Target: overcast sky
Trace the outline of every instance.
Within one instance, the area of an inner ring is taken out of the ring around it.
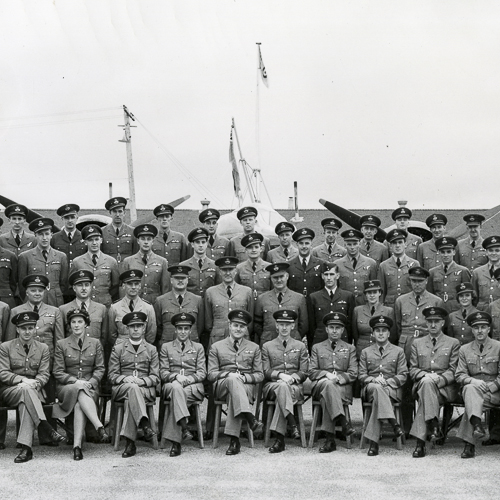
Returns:
[[[392,208],[403,198],[411,208],[489,208],[499,204],[500,110],[500,1],[417,1],[209,0],[191,1],[139,0],[5,1],[0,2],[0,96],[0,194],[37,208],[54,208],[73,201],[88,209],[102,207],[108,198],[108,182],[113,182],[114,194],[128,196],[125,144],[117,141],[122,138],[123,104],[138,118],[132,140],[138,208],[151,208],[184,195],[192,195],[182,208],[198,208],[206,196],[215,208],[235,208],[228,154],[231,117],[235,118],[244,156],[253,167],[259,166],[256,126],[257,41],[261,43],[270,86],[260,86],[260,160],[263,176],[276,208],[285,208],[298,180],[300,208],[319,208],[319,197],[350,208]]]

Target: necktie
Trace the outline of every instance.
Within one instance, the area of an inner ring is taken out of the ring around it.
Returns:
[[[476,242],[474,239],[471,243],[471,247],[474,248],[475,248],[476,244]]]
[[[289,251],[288,248],[285,248],[284,250],[284,254],[287,259],[289,255]]]
[[[415,298],[417,305],[419,305],[420,301],[420,295],[416,295]]]
[[[82,339],[79,339],[78,344],[78,345],[81,351],[83,344],[83,343]]]
[[[253,262],[252,267],[253,272],[254,272],[255,274],[256,270],[257,267],[255,262]]]
[[[21,243],[21,239],[19,235],[17,234],[16,233],[15,239],[17,246],[20,247]]]
[[[307,262],[305,258],[302,259],[302,264],[303,270],[306,270],[307,266]]]
[[[185,347],[185,342],[181,342],[181,350],[184,351]]]
[[[462,312],[462,316],[465,321],[465,318],[466,320],[467,314],[466,310],[463,310]]]
[[[82,302],[81,305],[81,309],[82,311],[86,311],[86,306],[84,302]]]
[[[237,352],[238,350],[238,342],[236,339],[234,342],[234,348]]]
[[[492,265],[490,268],[490,277],[493,278],[494,276],[494,268]]]
[[[202,268],[203,264],[203,260],[201,259],[198,260],[198,265],[200,269]]]
[[[180,295],[177,297],[179,305],[181,306],[183,302],[183,297],[184,296]]]
[[[72,238],[72,233],[70,233],[72,232],[68,233],[68,239],[71,244]]]
[[[26,355],[27,355],[29,351],[29,347],[28,344],[24,344],[23,346],[26,353]]]
[[[373,316],[375,312],[375,306],[372,306],[371,309],[371,315]]]
[[[369,252],[370,250],[371,244],[369,241],[366,246],[366,251]]]
[[[163,239],[166,244],[168,237],[168,236],[167,232],[164,232],[163,235]]]
[[[142,257],[142,262],[143,260],[144,265],[147,265],[147,256],[145,253]]]
[[[283,295],[280,291],[278,294],[278,298],[277,296],[279,304],[281,304],[283,297]]]
[[[447,274],[448,269],[448,265],[444,265],[444,273]]]
[[[209,241],[210,247],[213,247],[215,240],[214,236],[212,235],[209,236]]]
[[[331,346],[333,351],[335,351],[336,346],[336,342],[331,342]]]
[[[396,264],[399,269],[401,265],[401,261],[399,257],[398,257],[396,261]]]
[[[117,228],[115,232],[116,233],[116,237],[119,237],[119,229]]]
[[[42,253],[43,257],[45,260],[46,262],[48,257],[48,252],[45,250],[43,250]]]
[[[328,246],[328,252],[330,256],[332,253],[332,246],[330,243]]]
[[[287,341],[285,339],[283,342],[283,346],[286,350],[287,345]]]
[[[381,356],[383,356],[384,350],[384,348],[383,347],[379,347],[379,351]]]
[[[97,255],[93,254],[92,257],[92,261],[95,267],[97,264]]]
[[[354,258],[353,257],[352,262],[353,269],[356,269],[357,264],[357,260],[358,259]]]
[[[432,342],[434,349],[436,345],[437,340],[436,342],[436,338],[432,338]]]
[[[484,345],[482,344],[480,344],[479,349],[480,349],[480,353],[482,353],[484,348]]]
[[[39,306],[37,305],[36,305],[33,307],[33,311],[38,314],[39,310]]]
[[[330,291],[329,294],[330,300],[333,301],[334,297],[334,295],[332,291]]]
[[[134,308],[133,300],[130,300],[129,307],[130,311],[133,312]]]
[[[231,299],[232,295],[232,293],[231,286],[227,286],[227,294],[230,299]]]

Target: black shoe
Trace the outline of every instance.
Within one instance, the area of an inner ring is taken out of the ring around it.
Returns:
[[[31,460],[33,457],[32,449],[26,446],[23,446],[22,450],[14,460],[14,463],[24,463]]]
[[[368,456],[377,456],[379,453],[379,444],[372,441],[370,444],[370,447],[367,453]]]
[[[229,446],[226,452],[226,455],[236,455],[240,453],[240,441],[236,439],[231,439],[230,445]]]
[[[6,447],[4,443],[2,443],[4,442],[0,443],[0,450],[4,450]]]
[[[482,446],[491,446],[500,444],[500,439],[490,438],[487,440],[481,442]]]
[[[397,438],[401,437],[404,435],[404,431],[402,430],[400,425],[399,424],[395,424],[393,428],[394,436]]]
[[[107,444],[111,443],[111,438],[106,432],[104,427],[101,427],[97,429],[98,437],[99,437],[98,442],[101,443]]]
[[[475,439],[480,439],[484,438],[486,434],[482,424],[478,424],[474,426],[473,435]]]
[[[213,439],[213,432],[211,431],[206,431],[203,436],[205,441],[208,441]]]
[[[469,443],[466,443],[463,451],[461,455],[462,460],[463,459],[474,458],[475,456],[475,446]]]
[[[74,442],[74,440],[73,436],[67,436],[66,441],[66,445],[71,446],[73,446]],[[87,442],[89,442],[88,440],[87,438]]]
[[[136,453],[136,446],[134,441],[128,440],[127,441],[126,446],[124,452],[122,453],[122,457],[124,458],[128,458],[134,456]]]
[[[156,434],[150,426],[149,424],[145,424],[142,428],[144,435],[144,439],[147,441],[151,441]]]
[[[332,452],[336,450],[336,442],[332,439],[326,439],[326,440],[322,447],[319,448],[319,453],[328,453]]]
[[[269,449],[269,453],[279,453],[284,451],[285,449],[285,445],[284,440],[276,439],[274,443]]]
[[[194,438],[193,434],[188,430],[187,429],[183,431],[182,432],[182,440],[185,441],[193,440]]]
[[[74,457],[73,457],[75,461],[79,461],[83,459],[83,456],[81,448],[77,446],[78,447],[73,448]]]
[[[343,432],[346,437],[353,435],[355,432],[355,430],[350,423],[347,423],[343,429]]]
[[[63,436],[53,429],[52,429],[49,434],[50,439],[53,444],[57,445],[62,442],[65,441],[65,437]],[[49,442],[48,444],[47,442],[46,445],[50,446]]]
[[[170,452],[170,457],[174,457],[182,455],[181,454],[181,444],[179,443],[173,442],[172,445]]]
[[[301,435],[299,429],[297,425],[293,425],[291,429],[291,437],[296,440],[300,439],[301,437]]]
[[[263,424],[261,421],[255,420],[251,426],[251,429],[254,435],[257,439],[263,434]]]
[[[425,457],[426,455],[426,450],[424,442],[419,440],[417,443],[416,447],[412,454],[413,458],[418,458]]]

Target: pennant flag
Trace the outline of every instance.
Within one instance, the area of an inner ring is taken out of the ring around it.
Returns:
[[[229,155],[229,159],[232,169],[233,182],[234,192],[240,203],[241,204],[243,200],[240,183],[240,177],[234,153],[233,141],[232,132],[232,127],[231,129],[230,138]]]
[[[259,68],[263,82],[266,87],[269,87],[269,83],[267,74],[264,63],[263,62],[260,45],[259,46]]]

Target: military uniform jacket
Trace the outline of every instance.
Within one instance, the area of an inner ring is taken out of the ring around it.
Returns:
[[[94,275],[94,280],[92,284],[92,292],[90,298],[94,301],[103,304],[109,308],[113,299],[118,299],[119,270],[117,260],[102,252],[99,254],[96,266],[94,266],[91,253],[88,252],[83,255],[74,259],[71,271],[86,270],[91,271]]]
[[[279,378],[280,373],[290,374],[297,384],[301,384],[306,380],[309,369],[309,358],[307,348],[304,343],[292,338],[288,338],[286,348],[284,347],[281,338],[277,338],[265,343],[262,348],[262,359],[264,375],[266,381],[276,382]]]
[[[250,313],[253,318],[255,303],[253,299],[251,289],[237,283],[233,283],[232,287],[231,298],[228,297],[226,284],[222,283],[208,289],[204,299],[205,319],[205,330],[210,334],[210,342],[213,343],[223,339],[229,335],[229,327],[228,314],[231,310],[238,309],[243,309]],[[253,322],[248,325],[248,334],[252,337],[253,327]]]
[[[379,303],[375,307],[374,315],[371,312],[371,306],[367,304],[355,307],[352,317],[352,337],[356,346],[360,340],[362,345],[367,342],[376,343],[372,336],[372,330],[369,324],[370,319],[374,316],[383,315],[391,318],[394,322],[393,326],[390,330],[390,336],[389,341],[392,343],[397,343],[398,338],[395,320],[394,309]]]
[[[86,304],[86,309],[90,317],[90,325],[85,327],[85,336],[88,337],[100,340],[103,345],[107,343],[108,339],[108,310],[104,305],[91,300]],[[71,330],[67,321],[67,313],[71,310],[80,309],[80,304],[76,299],[59,307],[64,325],[65,335],[67,337],[71,334]]]
[[[157,351],[154,346],[143,340],[136,351],[128,339],[115,345],[112,350],[109,362],[108,373],[109,380],[113,386],[121,385],[127,376],[134,376],[143,380],[145,384],[145,388],[151,398],[156,398],[156,386],[160,383],[159,370],[159,360]]]
[[[0,394],[1,392],[1,386],[15,386],[22,382],[23,378],[37,379],[42,387],[48,382],[50,374],[49,368],[50,360],[49,350],[46,344],[33,340],[27,355],[24,349],[22,343],[19,338],[0,344]]]
[[[348,341],[352,338],[352,317],[355,306],[355,301],[354,296],[351,292],[343,290],[337,286],[333,295],[333,299],[331,299],[328,291],[324,288],[310,295],[308,303],[308,315],[309,321],[308,342],[309,346],[321,342],[327,338],[325,327],[322,321],[324,316],[331,312],[341,312],[347,316],[347,321],[346,330],[343,336],[343,340]]]
[[[459,351],[459,357],[457,369],[455,374],[457,383],[462,386],[470,384],[472,378],[489,382],[490,392],[497,392],[500,388],[500,373],[499,369],[500,357],[500,342],[487,337],[482,354],[478,342],[474,341],[461,347]]]
[[[338,376],[340,385],[352,384],[357,379],[358,373],[358,363],[356,357],[356,352],[355,347],[341,340],[336,341],[335,351],[332,348],[331,341],[328,339],[320,343],[313,346],[310,360],[309,373],[309,377],[315,387],[317,381],[326,377],[327,373],[334,373]]]
[[[338,286],[344,290],[350,291],[355,297],[356,305],[361,305],[365,303],[364,290],[364,282],[377,279],[378,269],[378,265],[375,260],[372,259],[361,254],[359,254],[355,270],[353,267],[352,259],[347,255],[337,261],[336,262],[340,274]]]
[[[72,384],[79,380],[89,381],[92,385],[94,390],[97,390],[105,371],[103,349],[101,343],[96,339],[84,336],[81,351],[78,345],[78,340],[73,334],[67,338],[58,341],[56,347],[54,358],[53,374],[58,386]]]
[[[175,337],[175,328],[171,322],[171,318],[180,312],[192,314],[196,320],[192,327],[190,338],[193,341],[198,341],[204,329],[205,316],[203,299],[199,296],[186,291],[182,301],[182,305],[179,304],[176,293],[173,290],[157,298],[154,304],[154,308],[157,325],[157,337],[160,338],[160,345],[166,342],[171,342]]]
[[[328,250],[329,245],[325,242],[320,245],[313,248],[312,255],[323,260],[327,262],[333,262],[347,255],[347,250],[336,242],[332,244],[332,249],[330,253]]]
[[[4,302],[0,302],[0,343],[3,341],[6,336],[7,327],[9,322],[10,314],[10,310],[9,306],[5,303]]]
[[[241,244],[241,240],[244,235],[242,234],[234,237],[230,239],[228,251],[228,255],[237,257],[240,263],[247,260],[246,249]],[[267,262],[267,256],[270,249],[270,242],[269,238],[264,236],[264,238],[262,243],[261,258]]]
[[[85,242],[82,238],[81,232],[78,230],[74,230],[73,232],[71,241],[69,240],[67,232],[63,229],[53,235],[50,243],[53,248],[65,254],[67,258],[69,267],[70,265],[71,267],[73,259],[86,253],[87,251],[87,246]]]
[[[489,263],[475,269],[472,274],[472,284],[477,297],[478,297],[478,302],[476,306],[480,311],[486,311],[489,304],[494,301],[500,298],[500,288],[497,283],[497,282],[490,274],[490,265]]]
[[[49,247],[47,251],[48,252],[47,261],[43,257],[41,248],[37,246],[34,249],[26,251],[20,254],[19,258],[18,279],[20,295],[24,300],[25,296],[25,289],[22,285],[22,281],[27,275],[36,274],[43,274],[49,279],[49,287],[45,294],[45,301],[49,304],[58,306],[63,304],[63,294],[67,288],[68,272],[68,262],[65,254]]]
[[[290,268],[286,271],[289,273],[288,288],[298,293],[302,294],[306,297],[315,292],[320,290],[323,286],[323,281],[321,276],[322,272],[322,266],[324,261],[311,255],[305,271],[302,266],[302,258],[298,256],[293,259],[289,262]]]
[[[276,324],[273,313],[280,309],[291,310],[295,311],[298,316],[291,334],[293,338],[300,340],[307,334],[308,328],[308,316],[306,300],[303,295],[286,288],[283,294],[281,304],[278,300],[278,292],[274,289],[264,293],[259,296],[255,305],[254,318],[254,331],[256,340],[262,345],[267,342],[277,337]]]
[[[407,235],[406,241],[405,254],[410,258],[416,260],[417,258],[417,251],[419,246],[422,242],[422,239],[418,236],[408,232],[408,237]],[[390,255],[391,255],[389,243],[386,240],[385,244],[388,249]]]
[[[412,290],[408,272],[411,267],[419,266],[419,262],[405,255],[400,259],[401,263],[399,269],[395,260],[392,256],[380,264],[378,274],[378,278],[381,284],[382,290],[382,301],[386,306],[393,307],[395,302],[396,298],[404,294],[408,293]]]
[[[462,306],[459,310],[451,312],[448,317],[448,322],[447,335],[456,339],[460,342],[460,345],[464,345],[474,340],[474,336],[472,332],[472,328],[468,325],[465,318],[477,310],[478,309],[471,305],[466,310],[466,315],[464,319],[463,314],[463,310]],[[493,322],[495,322],[495,317],[493,317]]]
[[[168,266],[176,265],[188,258],[188,244],[186,238],[182,233],[170,230],[166,242],[164,241],[163,236],[164,232],[160,227],[158,234],[154,239],[152,249],[154,253],[168,260]]]
[[[431,269],[427,285],[428,291],[442,299],[445,304],[446,311],[450,312],[458,310],[460,306],[456,298],[456,287],[460,284],[466,282],[470,282],[471,278],[471,274],[467,268],[459,265],[452,261],[452,263],[448,265],[447,273],[445,273],[443,264],[440,265]]]
[[[202,383],[206,377],[206,370],[205,351],[200,343],[190,341],[189,338],[185,343],[185,348],[182,352],[180,341],[176,339],[171,342],[164,343],[161,349],[160,356],[160,379],[163,384],[174,382],[176,376],[180,374],[189,378],[191,384]]]
[[[215,262],[207,257],[203,259],[201,270],[198,263],[199,259],[194,256],[180,263],[180,265],[190,266],[192,268],[189,272],[187,291],[203,297],[205,294],[207,289],[219,283],[220,279]]]
[[[133,233],[133,228],[125,224],[120,227],[118,237],[115,228],[111,223],[102,228],[102,237],[103,241],[101,247],[102,252],[114,258],[119,264],[127,257],[132,255],[138,251],[138,245]]]
[[[210,240],[207,246],[206,254],[208,258],[212,259],[214,261],[227,255],[229,251],[229,239],[215,234],[213,245],[210,245]]]
[[[141,270],[144,274],[141,280],[141,288],[139,296],[148,302],[153,303],[159,295],[167,293],[170,289],[170,275],[168,271],[168,263],[166,259],[152,252],[148,256],[147,263],[144,264],[142,252],[137,253],[124,259],[122,265],[122,272],[133,269]]]
[[[32,249],[37,246],[37,241],[35,236],[31,233],[24,231],[21,237],[20,244],[18,247],[15,239],[15,235],[10,231],[1,235],[0,236],[0,246],[14,253],[18,257],[23,252],[27,250]]]
[[[238,350],[234,349],[234,341],[231,336],[215,343],[210,348],[208,360],[208,371],[207,380],[213,383],[218,380],[226,378],[230,373],[239,373],[245,376],[244,382],[248,384],[257,384],[263,381],[264,377],[263,371],[261,351],[258,345],[248,340],[243,338],[239,340]]]
[[[383,355],[381,355],[377,344],[367,347],[362,351],[359,364],[359,379],[362,384],[365,385],[371,382],[381,374],[387,382],[388,386],[394,389],[402,387],[406,381],[408,374],[408,370],[405,355],[403,349],[388,343],[384,349]]]
[[[249,260],[239,263],[236,268],[235,282],[248,287],[251,289],[254,300],[257,300],[258,296],[265,292],[269,291],[272,288],[270,274],[265,268],[271,264],[259,258],[256,262],[256,270],[254,271],[252,267],[253,263]]]
[[[8,302],[13,306],[15,305],[14,301],[18,280],[18,259],[14,253],[0,246],[0,301]]]
[[[491,326],[490,335],[493,339],[500,341],[500,300],[497,299],[488,305],[487,311],[492,317],[492,322]]]
[[[131,311],[130,307],[130,299],[126,297],[112,304],[108,313],[108,327],[110,343],[114,344],[117,339],[128,339],[128,329],[122,322],[123,317]],[[147,316],[146,330],[144,334],[144,339],[151,344],[155,342],[157,329],[155,313],[152,305],[137,296],[133,301],[133,312],[144,312]]]
[[[361,254],[374,260],[380,265],[384,261],[389,258],[389,252],[387,247],[382,243],[374,239],[370,243],[370,247],[368,251],[368,242],[363,238],[360,242],[360,252]]]
[[[456,249],[455,260],[459,265],[467,267],[471,272],[477,268],[488,263],[486,251],[482,246],[483,238],[480,237],[476,242],[474,247],[472,247],[472,241],[468,238],[459,240]]]
[[[273,264],[283,262],[289,262],[299,254],[298,250],[295,246],[291,245],[288,248],[288,256],[285,255],[283,246],[279,246],[270,250],[267,255],[267,261]]]
[[[420,244],[417,251],[417,259],[422,267],[429,271],[434,267],[438,266],[442,261],[441,257],[436,247],[433,238]]]

